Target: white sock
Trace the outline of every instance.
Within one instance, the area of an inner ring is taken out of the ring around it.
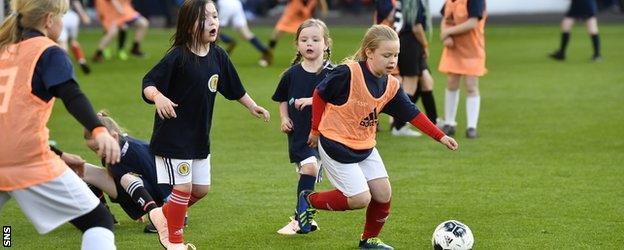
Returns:
[[[116,248],[115,244],[114,235],[112,231],[106,228],[100,227],[94,227],[87,230],[83,233],[81,250],[115,250]]]
[[[478,119],[479,115],[480,107],[480,96],[468,96],[466,99],[466,104],[467,124],[467,128],[477,128]]]
[[[459,90],[452,91],[448,89],[445,89],[445,122],[444,120],[445,125],[449,125],[454,126],[457,124],[455,120],[458,106],[459,96]]]

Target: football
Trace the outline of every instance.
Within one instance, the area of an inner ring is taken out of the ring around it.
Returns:
[[[474,238],[472,232],[468,226],[458,221],[454,220],[449,220],[443,222],[436,227],[433,233],[432,240],[433,250],[467,250],[472,249],[474,242]]]

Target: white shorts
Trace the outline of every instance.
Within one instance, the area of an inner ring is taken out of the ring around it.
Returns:
[[[177,159],[167,158],[159,156],[155,156],[157,179],[159,184],[165,184],[174,185],[190,183],[200,185],[210,185],[211,181],[211,172],[210,155],[208,155],[206,159]]]
[[[61,41],[67,41],[69,37],[76,39],[77,38],[79,29],[80,21],[79,17],[77,13],[69,9],[62,19],[63,21],[63,28],[58,40]]]
[[[369,190],[368,183],[366,182],[376,179],[389,177],[388,175],[383,162],[376,148],[374,148],[369,156],[359,163],[341,163],[330,158],[323,149],[319,140],[318,146],[320,157],[328,177],[333,186],[342,192],[346,197],[351,197]]]
[[[26,188],[6,192],[0,190],[0,209],[11,197],[16,200],[22,211],[35,227],[40,234],[45,234],[65,223],[79,217],[92,211],[100,202],[88,187],[86,183],[79,178],[71,169],[67,168],[63,174],[53,180],[40,184]]]
[[[237,28],[247,26],[246,16],[241,3],[240,0],[220,0],[217,1],[220,25],[222,27],[226,27],[231,25],[232,27]]]

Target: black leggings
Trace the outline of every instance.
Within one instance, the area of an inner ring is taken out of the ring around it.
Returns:
[[[101,227],[106,228],[113,231],[113,225],[114,225],[112,216],[101,202],[98,206],[88,213],[70,221],[71,225],[72,224],[84,233],[87,230],[94,227]]]

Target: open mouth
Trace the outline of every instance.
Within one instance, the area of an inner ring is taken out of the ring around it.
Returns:
[[[310,49],[307,49],[306,52],[307,54],[311,54],[314,53],[314,50]]]
[[[218,29],[214,28],[209,30],[209,34],[212,36],[216,36],[217,34],[217,30]]]

